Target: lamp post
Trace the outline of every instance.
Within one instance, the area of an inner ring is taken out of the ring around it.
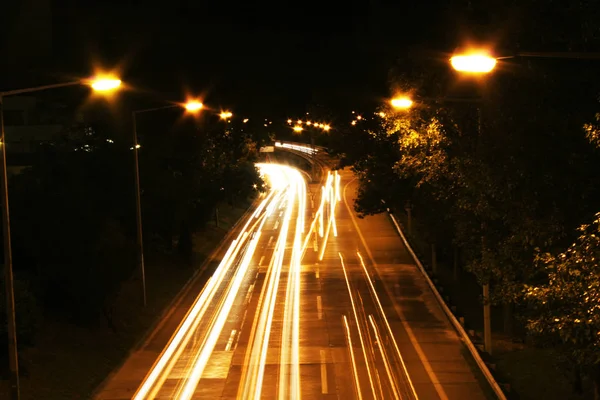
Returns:
[[[46,90],[70,86],[85,85],[91,86],[94,91],[103,92],[110,92],[116,90],[121,84],[121,80],[105,77],[99,77],[93,79],[76,81],[8,91],[0,92],[0,158],[1,178],[2,182],[0,186],[2,202],[4,259],[4,273],[6,297],[7,331],[9,355],[10,379],[10,395],[13,400],[19,400],[20,394],[17,341],[16,330],[13,274],[10,221],[7,166],[6,161],[6,145],[3,115],[3,98],[7,96],[31,93]]]
[[[485,75],[493,71],[497,63],[497,59],[491,56],[486,51],[474,50],[463,54],[454,55],[450,60],[452,67],[458,72],[472,76],[480,76]],[[488,354],[492,354],[491,310],[489,289],[490,290],[489,280],[483,283],[483,303],[484,325],[484,347]],[[478,135],[476,152],[480,158],[482,149],[481,145],[482,125],[482,115],[481,106],[477,106],[477,131]],[[481,221],[481,256],[483,260],[486,244],[486,238],[485,231],[486,227],[485,222]]]
[[[562,52],[519,52],[511,56],[493,57],[483,51],[473,51],[466,53],[453,56],[450,60],[452,67],[456,70],[462,73],[473,74],[486,74],[491,72],[497,64],[497,60],[513,58],[543,58],[566,59],[595,60],[600,59],[600,53]],[[489,297],[489,284],[485,283],[483,287],[484,309],[484,340],[486,351],[491,354],[491,327]],[[480,137],[481,135],[481,111],[478,107],[478,131]],[[485,226],[482,222],[482,251],[485,247]]]
[[[184,104],[176,104],[159,107],[138,110],[132,111],[132,141],[133,145],[132,149],[134,153],[134,169],[136,200],[136,219],[137,247],[138,265],[140,270],[142,286],[142,295],[144,308],[147,304],[146,282],[145,275],[145,268],[143,242],[142,220],[141,203],[141,190],[140,185],[139,162],[138,151],[140,147],[137,137],[137,116],[138,114],[179,107],[183,107],[187,111],[191,113],[195,113],[199,111],[203,108],[203,104],[197,101],[189,101]]]

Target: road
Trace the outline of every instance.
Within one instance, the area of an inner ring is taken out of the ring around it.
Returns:
[[[318,398],[397,399],[490,399],[488,388],[469,359],[465,347],[440,308],[387,217],[383,215],[358,219],[352,208],[357,186],[351,171],[329,172],[321,184],[309,184],[298,170],[278,164],[261,164],[261,170],[272,187],[255,211],[235,233],[230,245],[216,253],[220,263],[203,289],[191,285],[149,338],[107,382],[97,395],[96,399],[198,399]]]

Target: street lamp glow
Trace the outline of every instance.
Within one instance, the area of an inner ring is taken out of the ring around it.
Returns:
[[[195,101],[188,101],[184,106],[185,109],[190,112],[195,112],[200,110],[203,108],[203,104],[201,102]]]
[[[109,92],[118,89],[121,85],[121,80],[113,78],[103,77],[99,77],[91,80],[90,85],[92,89],[98,92]]]
[[[247,118],[243,120],[243,123],[246,123],[250,120]]]
[[[452,67],[456,70],[461,72],[476,73],[488,73],[492,71],[497,63],[496,59],[482,52],[454,56],[450,59]]]
[[[329,131],[331,129],[330,125],[323,125],[322,127],[325,131]]]
[[[293,128],[294,132],[300,132],[304,129],[300,126],[294,126]]]
[[[413,102],[410,98],[406,97],[398,97],[391,100],[391,105],[396,109],[407,109],[411,107],[413,103]]]
[[[290,118],[289,120],[288,118],[287,123],[291,125],[292,124],[292,120]]]
[[[227,119],[232,117],[232,113],[230,112],[221,112],[220,114],[220,118],[223,119]]]

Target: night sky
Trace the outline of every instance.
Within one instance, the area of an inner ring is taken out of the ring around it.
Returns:
[[[6,66],[0,66],[2,87],[7,89],[63,81],[68,77],[89,76],[93,66],[119,67],[123,81],[156,99],[179,101],[186,93],[202,95],[206,104],[254,113],[285,115],[303,112],[309,104],[322,103],[336,112],[377,103],[390,94],[389,73],[391,67],[416,48],[436,54],[445,62],[469,27],[493,22],[516,34],[509,20],[518,22],[518,14],[500,1],[439,0],[421,1],[401,1],[383,0],[256,2],[216,1],[52,0],[21,0],[8,2],[0,21],[3,25],[3,50],[13,64],[6,73]],[[50,50],[35,62],[34,72],[20,65],[15,53],[34,54],[37,43],[45,40]],[[521,26],[535,26],[529,16]]]
[[[177,101],[185,92],[202,94],[207,104],[257,112],[280,114],[299,112],[308,104],[316,102],[341,109],[373,101],[387,94],[389,65],[410,46],[417,45],[446,50],[444,27],[448,17],[449,7],[438,1],[404,3],[396,1],[302,2],[205,2],[179,1],[153,2],[105,0],[80,2],[62,0],[53,2],[53,54],[59,69],[83,72],[90,69],[91,62],[121,66],[124,81]]]

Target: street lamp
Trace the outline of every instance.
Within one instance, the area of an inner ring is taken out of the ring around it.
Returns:
[[[459,72],[475,74],[485,74],[491,72],[495,67],[497,63],[497,59],[488,55],[487,53],[478,51],[479,52],[472,52],[456,55],[450,58],[452,67]]]
[[[409,97],[405,96],[400,96],[402,97],[397,97],[392,99],[390,102],[393,108],[397,110],[406,110],[412,107],[413,103],[413,102]]]
[[[138,265],[140,269],[142,284],[142,288],[143,306],[147,305],[145,270],[143,242],[142,220],[141,203],[141,194],[139,168],[139,162],[138,151],[140,147],[137,138],[137,115],[143,113],[173,108],[180,107],[191,113],[197,113],[203,108],[203,104],[198,101],[192,100],[182,104],[175,104],[159,107],[138,110],[132,111],[132,120],[133,124],[132,131],[132,137],[133,145],[132,149],[134,153],[134,168],[136,199],[136,213],[137,231]]]
[[[184,108],[188,111],[194,113],[192,112],[196,112],[202,109],[203,108],[203,104],[201,102],[195,101],[188,101],[188,102],[184,104]]]
[[[19,374],[15,317],[14,286],[13,279],[12,256],[10,222],[7,167],[6,162],[6,146],[3,109],[3,98],[7,96],[30,93],[57,88],[80,85],[88,85],[95,91],[105,93],[114,91],[120,87],[121,81],[112,77],[98,77],[90,79],[15,90],[0,92],[0,150],[2,160],[0,162],[2,183],[1,188],[3,223],[4,265],[4,272],[6,296],[7,330],[9,353],[10,381],[11,388],[10,393],[12,399],[16,400],[20,398]]]
[[[222,112],[219,114],[220,118],[225,120],[231,118],[233,114],[231,112],[227,111],[223,112]]]
[[[451,57],[450,62],[452,66],[456,71],[474,76],[483,76],[491,72],[495,67],[497,62],[497,58],[491,57],[486,51],[469,51],[469,52]],[[492,354],[491,317],[490,299],[489,292],[489,282],[484,282],[482,286],[483,292],[484,336],[484,349],[490,354]],[[478,139],[476,152],[481,158],[481,136],[482,114],[481,109],[478,105],[477,109],[478,123]],[[484,221],[481,226],[482,259],[486,240]]]

